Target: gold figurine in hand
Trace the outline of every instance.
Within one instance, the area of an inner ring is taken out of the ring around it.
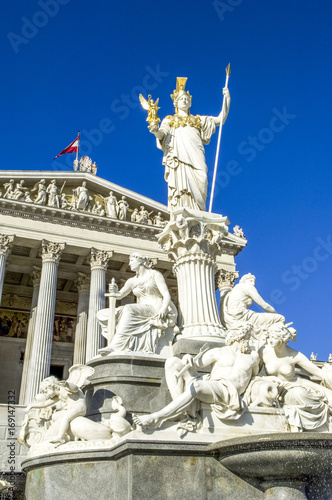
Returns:
[[[149,124],[149,130],[154,127],[160,122],[160,118],[159,118],[157,113],[160,108],[159,106],[158,108],[159,98],[154,102],[151,95],[148,95],[148,101],[144,98],[142,94],[140,94],[139,97],[140,102],[143,108],[147,111],[148,111],[148,115],[146,120]]]

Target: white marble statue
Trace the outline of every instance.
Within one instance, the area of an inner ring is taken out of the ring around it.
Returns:
[[[109,196],[104,198],[105,197],[102,197],[105,203],[107,217],[113,218],[116,219],[118,218],[118,205],[116,197],[113,195],[113,191],[110,191]]]
[[[60,205],[62,209],[65,209],[69,207],[69,203],[67,199],[67,195],[64,193],[62,193],[61,196],[60,201]]]
[[[167,225],[167,221],[165,221],[162,217],[162,216],[161,212],[158,212],[156,216],[154,217],[153,221],[154,225],[158,226],[159,227],[165,227]]]
[[[239,225],[236,225],[233,227],[233,231],[236,237],[237,236],[243,238],[245,238],[243,230]]]
[[[254,332],[262,337],[267,334],[268,328],[276,323],[285,324],[285,317],[276,313],[275,309],[262,298],[255,287],[256,279],[254,275],[248,273],[241,278],[238,284],[233,287],[223,298],[221,306],[221,318],[223,322],[228,329],[236,328],[240,324],[247,322],[253,326]],[[262,313],[257,313],[248,308],[254,303],[259,305],[266,312]]]
[[[82,365],[75,365],[69,369],[69,379],[61,382],[52,376],[48,377],[41,382],[40,392],[28,406],[26,415],[17,442],[31,446],[46,443],[58,446],[72,440],[107,440],[120,437],[131,431],[131,426],[125,418],[126,411],[119,396],[113,396],[111,403],[111,416],[109,420],[104,419],[101,423],[93,421],[85,417],[86,409],[86,400],[81,388],[86,382],[86,378],[94,373],[94,368]]]
[[[144,206],[140,206],[140,209],[137,216],[137,222],[144,224],[151,225],[152,223],[150,216],[152,213],[152,211],[150,212],[147,211]]]
[[[12,199],[23,201],[25,197],[25,195],[28,190],[28,188],[24,186],[25,181],[23,180],[22,180],[18,183],[17,183],[14,191],[12,194]]]
[[[245,391],[252,377],[259,372],[259,357],[256,351],[251,352],[248,341],[250,334],[251,327],[247,325],[243,328],[229,332],[225,340],[227,346],[219,348],[205,349],[194,358],[187,353],[181,360],[175,357],[167,359],[165,367],[166,379],[173,401],[161,410],[152,414],[141,416],[133,415],[133,419],[137,426],[143,428],[157,428],[165,420],[173,418],[186,412],[190,420],[196,418],[200,402],[210,404],[213,412],[222,420],[238,419],[242,414],[245,407],[241,396]],[[200,369],[212,365],[210,374],[202,376],[197,373],[196,369]]]
[[[131,222],[138,222],[139,217],[139,213],[138,208],[135,208],[132,213],[131,216]]]
[[[32,192],[38,191],[37,192],[37,196],[33,203],[41,205],[46,205],[47,201],[46,182],[45,178],[40,180],[40,181],[35,184],[31,191]]]
[[[48,202],[47,204],[49,207],[60,208],[60,199],[59,190],[57,186],[56,185],[56,181],[57,180],[53,179],[46,189],[46,191],[48,195]]]
[[[321,368],[314,364],[302,353],[289,347],[287,343],[291,340],[295,340],[296,333],[294,329],[285,327],[280,324],[275,324],[269,328],[268,343],[260,348],[259,354],[264,367],[264,373],[278,386],[280,403],[292,431],[311,431],[327,425],[327,431],[332,409],[332,369],[328,366]],[[318,378],[325,387],[303,377],[296,372],[296,366],[301,368]]]
[[[87,211],[89,207],[90,201],[90,195],[89,191],[86,186],[86,181],[82,181],[82,186],[80,186],[73,190],[73,193],[76,199],[76,209],[78,210],[82,210]]]
[[[186,78],[177,78],[176,88],[171,96],[175,109],[175,115],[165,117],[159,128],[158,124],[149,127],[150,132],[154,134],[157,140],[157,147],[163,151],[163,163],[165,167],[165,179],[168,184],[168,205],[170,210],[181,207],[191,208],[205,211],[207,194],[207,167],[205,158],[204,145],[209,144],[211,137],[221,122],[225,122],[229,111],[230,103],[230,96],[227,87],[223,91],[225,98],[225,111],[223,117],[221,112],[218,117],[191,115],[190,110],[192,98],[189,92],[185,90]]]
[[[105,210],[100,201],[96,201],[92,209],[92,213],[101,216],[105,216]]]
[[[127,213],[129,206],[128,202],[126,201],[126,197],[124,196],[122,196],[118,203],[118,216],[119,220],[126,220],[127,218]]]
[[[156,352],[158,338],[170,327],[174,327],[177,317],[177,311],[171,299],[165,280],[160,272],[150,268],[149,259],[141,254],[135,253],[130,256],[130,268],[137,274],[132,278],[128,279],[123,288],[118,292],[114,286],[110,285],[110,296],[120,300],[132,292],[137,298],[137,304],[127,304],[116,309],[116,325],[115,334],[109,346],[100,351],[104,354],[114,351],[142,351],[152,353]],[[103,330],[103,335],[107,338],[107,329],[109,314],[109,309],[102,309],[96,314]]]
[[[14,187],[14,183],[15,183],[14,179],[10,179],[10,181],[9,182],[4,184],[4,187],[3,185],[5,192],[4,190],[3,198],[12,199],[13,199]]]

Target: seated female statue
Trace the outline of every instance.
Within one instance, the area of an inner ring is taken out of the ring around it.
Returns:
[[[274,325],[269,330],[268,343],[260,348],[259,355],[264,364],[265,373],[275,382],[279,390],[279,400],[292,431],[314,430],[325,424],[328,431],[329,414],[332,407],[332,393],[330,389],[297,374],[295,368],[300,367],[321,380],[325,386],[331,387],[331,371],[326,367],[321,369],[300,352],[291,348],[287,344],[289,340],[295,340],[296,333],[294,329],[284,327],[280,325]]]
[[[130,256],[130,268],[137,274],[132,278],[128,279],[122,289],[118,292],[114,288],[110,290],[111,296],[120,300],[132,292],[137,298],[137,304],[127,304],[116,309],[116,325],[115,334],[109,346],[102,350],[102,354],[112,351],[142,351],[152,353],[156,352],[158,339],[167,328],[174,327],[177,317],[177,311],[171,299],[165,280],[160,272],[150,268],[148,257],[135,253]],[[102,327],[104,336],[106,336],[109,309],[104,309],[97,312],[97,317]]]

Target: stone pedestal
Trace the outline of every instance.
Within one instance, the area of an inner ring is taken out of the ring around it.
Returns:
[[[215,291],[216,256],[222,253],[222,245],[225,237],[228,233],[227,225],[229,222],[227,218],[220,215],[185,209],[179,209],[173,212],[173,218],[159,237],[159,243],[169,257],[173,261],[178,283],[179,309],[179,325],[182,337],[194,338],[225,337],[225,332],[220,321],[217,305]]]
[[[90,287],[89,310],[88,325],[86,351],[86,362],[88,362],[98,354],[98,350],[104,346],[104,339],[101,334],[101,329],[96,316],[98,311],[105,308],[106,276],[106,272],[109,259],[113,256],[113,252],[109,252],[92,248],[91,251],[91,258],[90,262],[91,266],[91,282]]]
[[[160,409],[171,401],[166,385],[163,381],[164,373],[165,358],[159,355],[122,352],[124,353],[113,353],[105,357],[99,356],[88,362],[88,366],[94,367],[95,371],[93,375],[89,377],[90,384],[86,391],[88,411],[87,416],[96,421],[100,421],[102,416],[109,419],[111,408],[111,398],[115,395],[120,396],[128,413],[150,413]],[[162,385],[164,389],[160,390]]]

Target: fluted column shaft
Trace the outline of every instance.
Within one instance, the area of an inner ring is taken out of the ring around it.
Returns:
[[[87,340],[86,349],[86,362],[87,362],[97,355],[100,348],[104,347],[104,339],[101,334],[101,328],[97,320],[97,312],[101,309],[105,308],[106,276],[107,264],[113,253],[92,248],[91,251],[91,278],[89,303],[88,322]]]
[[[39,293],[41,272],[40,268],[35,267],[32,274],[33,286],[33,293],[30,311],[30,316],[26,344],[24,356],[24,361],[22,374],[20,391],[19,398],[19,404],[23,405],[30,403],[26,398],[26,390],[28,375],[30,370],[31,354],[36,321],[38,299]]]
[[[208,337],[225,338],[225,331],[220,321],[217,304],[215,290],[216,256],[221,253],[223,240],[228,231],[226,224],[227,218],[222,216],[183,209],[179,209],[173,212],[173,217],[161,234],[158,241],[174,263],[174,270],[177,276],[179,302],[179,326],[182,336],[199,339]]]
[[[14,236],[6,235],[1,234],[0,237],[0,304],[1,302],[2,294],[5,275],[6,261],[10,251],[11,245],[14,239]]]
[[[43,240],[42,245],[42,267],[39,294],[37,309],[36,321],[31,352],[31,358],[26,390],[26,399],[30,402],[38,392],[41,381],[49,375],[50,369],[51,355],[54,321],[58,266],[61,253],[66,244],[51,243]]]
[[[187,336],[220,335],[220,322],[214,288],[214,279],[216,268],[215,260],[210,256],[203,253],[191,253],[177,259],[174,269],[177,275],[180,311],[180,327],[182,327],[182,335]]]
[[[80,273],[76,284],[78,289],[78,296],[77,317],[75,335],[74,353],[73,360],[73,365],[78,364],[84,364],[86,357],[87,328],[88,324],[89,297],[90,289],[90,276],[86,275],[82,273]]]

